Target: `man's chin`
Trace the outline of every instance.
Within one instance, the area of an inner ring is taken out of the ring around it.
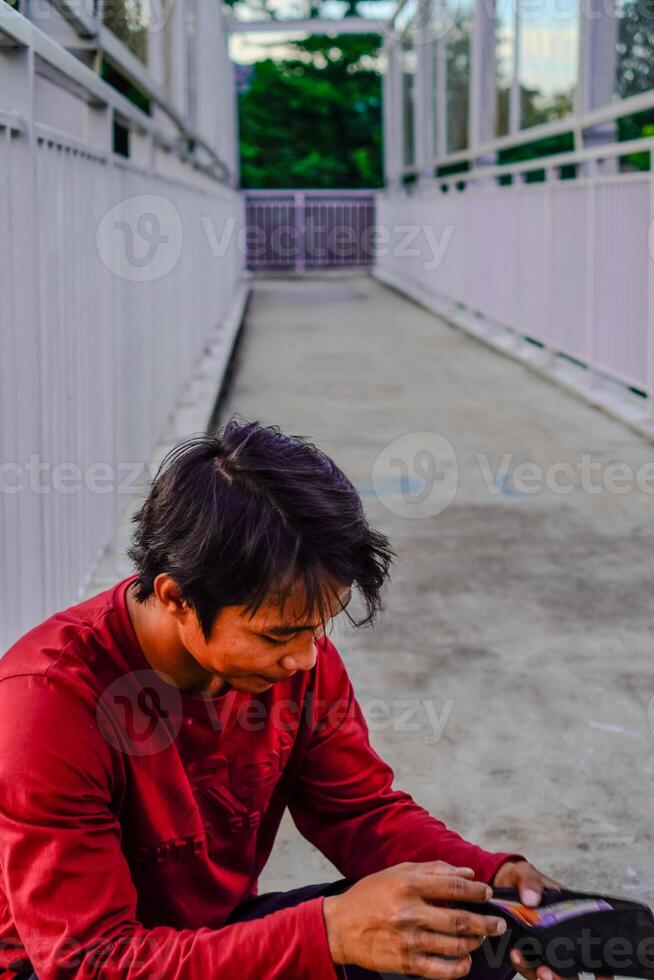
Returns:
[[[250,675],[252,676],[235,678],[229,681],[231,687],[242,692],[255,693],[264,691],[272,687],[274,682],[262,676],[256,675]]]

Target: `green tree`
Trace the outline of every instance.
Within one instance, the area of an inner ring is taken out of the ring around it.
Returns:
[[[619,34],[617,46],[617,87],[619,96],[624,98],[654,89],[654,5],[651,0],[626,0],[621,5],[620,13]]]
[[[447,99],[447,149],[452,153],[466,148],[468,144],[469,91],[471,49],[473,25],[470,11],[464,7],[455,11],[452,24],[448,32],[446,53]]]
[[[651,0],[626,0],[619,6],[621,15],[617,48],[617,71],[616,76],[617,92],[623,99],[654,89],[654,6]],[[650,109],[624,117],[617,120],[618,139],[624,141],[652,137],[654,133],[654,110]],[[648,150],[630,155],[627,159],[631,167],[640,170],[650,170],[653,166]]]
[[[381,44],[378,35],[343,35],[336,39],[319,35],[289,43],[298,55],[280,60],[266,59],[254,65],[247,90],[239,96],[240,144],[242,186],[248,188],[359,188],[380,186],[382,182],[381,146],[381,78],[375,64]]]

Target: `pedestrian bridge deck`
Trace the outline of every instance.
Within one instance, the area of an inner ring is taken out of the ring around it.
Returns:
[[[309,437],[331,454],[362,491],[370,520],[389,535],[399,557],[376,630],[334,631],[371,724],[373,744],[396,769],[400,786],[471,839],[490,848],[519,850],[552,875],[577,888],[597,887],[654,901],[654,853],[651,814],[654,737],[651,671],[652,623],[649,565],[653,545],[651,445],[613,420],[362,274],[333,274],[256,280],[223,417],[234,411]],[[282,888],[330,877],[336,873],[286,823],[261,887]],[[436,434],[449,442],[459,467],[457,483],[447,445],[421,433]],[[430,478],[432,449],[438,465]],[[452,503],[437,511],[455,488]]]

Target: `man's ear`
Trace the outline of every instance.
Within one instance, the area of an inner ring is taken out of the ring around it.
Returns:
[[[182,598],[180,588],[172,577],[166,573],[161,573],[155,577],[153,584],[154,592],[162,607],[168,614],[172,616],[180,622],[185,623],[188,619],[189,615],[195,615],[188,603]]]

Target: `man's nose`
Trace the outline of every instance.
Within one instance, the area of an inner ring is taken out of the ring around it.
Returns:
[[[312,669],[316,663],[317,655],[317,650],[313,637],[306,644],[305,649],[286,655],[281,659],[280,664],[284,670],[291,671],[303,670],[306,671]]]

